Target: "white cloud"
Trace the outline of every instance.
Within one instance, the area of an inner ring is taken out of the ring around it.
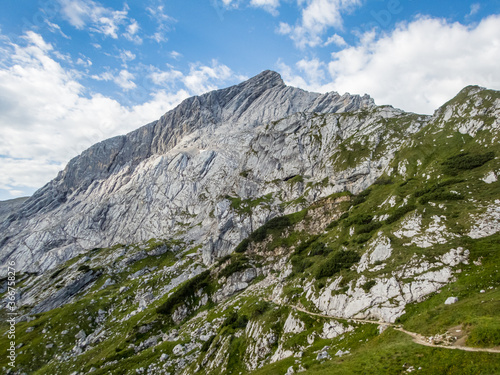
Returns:
[[[468,16],[472,16],[478,13],[481,7],[482,6],[478,3],[475,3],[470,6],[470,14],[469,12]]]
[[[0,48],[0,54],[3,64],[0,68],[0,129],[2,133],[0,140],[0,190],[13,192],[18,191],[28,192],[35,187],[40,187],[56,176],[57,172],[73,157],[96,142],[115,135],[126,133],[158,118],[189,95],[185,88],[173,91],[157,90],[142,104],[131,106],[123,106],[115,100],[99,94],[88,95],[87,90],[77,80],[80,75],[77,71],[66,70],[50,56],[55,52],[53,46],[45,42],[40,35],[28,31],[25,37],[26,45],[5,43],[5,48]],[[123,70],[115,76],[108,74],[104,79],[120,82],[126,87],[132,87],[132,73]]]
[[[114,74],[108,71],[103,73],[99,75],[92,75],[91,78],[98,81],[111,81],[126,91],[133,89],[137,87],[133,80],[135,76],[127,70],[124,69],[117,73],[119,74]]]
[[[126,39],[135,43],[136,44],[142,44],[143,40],[142,39],[138,34],[138,32],[140,29],[140,27],[136,20],[132,19],[130,24],[126,27],[126,31],[123,35]]]
[[[281,73],[282,77],[286,83],[288,85],[301,88],[313,92],[321,92],[334,91],[327,82],[328,70],[328,64],[325,63],[316,58],[314,59],[303,59],[297,62],[293,68],[289,66],[279,59],[276,65],[276,69]]]
[[[67,39],[71,39],[71,37],[65,34],[61,29],[59,25],[53,23],[46,19],[45,18],[45,22],[49,28],[50,31],[56,33],[56,32],[60,34],[62,36]]]
[[[140,27],[139,26],[136,20],[132,20],[131,24],[127,26],[127,33],[129,33],[131,35],[135,35],[138,31]]]
[[[168,71],[161,71],[157,69],[153,69],[153,71],[149,76],[153,82],[157,85],[162,85],[160,86],[168,85],[172,85],[181,80],[184,76],[182,72],[178,70],[172,69]]]
[[[171,57],[177,60],[182,57],[182,54],[176,51],[171,51],[170,54]]]
[[[231,69],[225,65],[213,59],[211,66],[200,64],[202,63],[190,64],[190,71],[186,74],[171,67],[168,71],[163,71],[153,68],[149,76],[153,83],[159,86],[176,87],[181,84],[191,95],[198,95],[219,88],[223,85],[235,79],[240,80],[246,79],[246,77],[235,75]]]
[[[466,85],[479,85],[494,89],[500,89],[500,71],[497,66],[500,59],[500,15],[495,15],[482,20],[479,24],[468,26],[457,23],[450,23],[443,19],[427,18],[420,18],[408,23],[399,24],[391,33],[378,34],[373,31],[363,34],[358,45],[348,47],[332,54],[332,59],[327,66],[315,60],[302,60],[293,67],[288,66],[279,61],[277,65],[287,83],[303,83],[302,87],[322,92],[329,91],[349,92],[360,94],[368,93],[376,100],[377,104],[390,104],[408,111],[430,114],[436,109],[454,96]],[[325,72],[325,80],[321,79],[321,71]]]
[[[130,51],[128,50],[121,50],[119,55],[118,58],[120,58],[125,66],[127,63],[128,62],[133,61],[136,57],[136,55]]]
[[[290,34],[293,30],[291,26],[287,23],[283,22],[280,22],[279,26],[276,31],[277,31],[277,33],[284,35]]]
[[[277,9],[280,5],[280,1],[278,0],[251,0],[250,3],[251,6],[256,7],[262,8],[267,11],[273,15],[278,15],[278,13]]]
[[[343,25],[342,14],[349,12],[361,5],[362,0],[299,0],[298,4],[302,8],[301,21],[294,26],[285,23],[281,23],[278,33],[291,36],[290,37],[300,49],[307,46],[314,47],[322,44],[322,35],[330,28],[342,29]]]
[[[327,46],[333,44],[337,45],[339,47],[343,47],[347,46],[347,44],[343,37],[337,34],[333,34],[335,35],[330,36],[324,44],[323,46]]]
[[[135,77],[133,74],[126,70],[121,70],[118,75],[113,81],[123,89],[127,91],[129,90],[137,87],[133,80]]]
[[[215,60],[212,61],[212,66],[207,66],[199,64],[191,64],[189,73],[183,78],[183,82],[187,89],[194,95],[198,95],[218,88],[222,82],[225,82],[234,77],[234,74],[230,68],[225,65],[219,63]]]
[[[157,23],[157,27],[156,31],[153,35],[148,37],[154,40],[158,43],[162,43],[168,41],[166,34],[171,30],[171,24],[172,24],[178,21],[165,13],[163,5],[152,7],[148,7],[145,9],[149,12],[149,17]]]
[[[412,111],[430,113],[453,96],[466,85],[476,84],[500,89],[500,71],[497,66],[500,59],[500,16],[491,16],[475,26],[465,26],[458,23],[449,23],[440,19],[422,18],[408,24],[401,24],[391,34],[382,36],[374,42],[366,43],[334,53],[329,68],[335,87],[341,90],[350,90],[361,93],[366,92],[374,96],[379,104],[391,104]]]
[[[82,65],[80,66],[88,67],[92,66],[92,62],[91,60],[87,58],[83,59],[82,58],[78,58],[76,62],[77,65]]]
[[[104,7],[100,4],[91,0],[58,0],[61,3],[63,16],[67,19],[70,24],[78,29],[83,29],[88,26],[91,31],[96,32],[115,39],[118,39],[118,30],[121,24],[123,24],[127,18],[128,11],[127,8],[120,11]]]

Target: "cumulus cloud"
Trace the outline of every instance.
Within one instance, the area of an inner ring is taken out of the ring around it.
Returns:
[[[246,77],[235,74],[227,65],[221,64],[217,60],[213,60],[210,66],[199,63],[190,64],[189,72],[185,74],[171,66],[169,70],[162,71],[153,67],[149,77],[156,85],[171,87],[176,87],[180,84],[188,91],[190,95],[199,95],[214,90],[235,80],[240,81],[246,79]]]
[[[120,87],[125,91],[127,91],[135,88],[138,86],[134,82],[135,76],[126,69],[122,69],[121,71],[114,74],[108,71],[103,73],[99,75],[92,75],[91,78],[98,81],[111,81]]]
[[[299,48],[303,48],[307,46],[314,47],[322,44],[322,35],[330,28],[342,29],[343,25],[343,14],[351,11],[361,5],[361,0],[300,0],[298,5],[302,7],[301,14],[301,20],[294,26],[282,22],[277,30],[278,33],[289,36]]]
[[[189,73],[183,78],[183,82],[190,92],[194,94],[200,94],[209,91],[214,90],[219,87],[220,83],[226,81],[234,75],[231,69],[225,65],[219,64],[216,60],[212,61],[212,66],[206,66],[199,64],[191,64]]]
[[[399,24],[392,32],[379,34],[373,31],[363,34],[358,45],[350,46],[332,54],[332,60],[323,63],[314,60],[301,60],[294,66],[288,66],[279,60],[277,65],[287,83],[304,83],[302,87],[322,92],[329,91],[349,92],[360,94],[368,93],[380,104],[390,104],[408,111],[429,114],[455,95],[465,86],[473,84],[484,86],[494,89],[500,89],[500,71],[497,66],[500,59],[500,16],[496,15],[484,19],[478,24],[468,26],[458,23],[451,23],[443,19],[421,17],[412,22]],[[321,79],[320,70],[324,71],[325,79]]]
[[[138,34],[138,32],[140,29],[140,27],[137,21],[132,19],[130,24],[126,27],[126,31],[123,35],[126,39],[135,43],[136,44],[142,44],[143,40],[142,39]]]
[[[127,70],[126,71],[125,69],[120,71],[117,77],[115,77],[115,83],[121,87],[123,89],[127,91],[129,90],[137,87],[135,83],[134,84],[133,79],[135,79],[135,76]]]
[[[130,51],[128,50],[122,49],[124,50],[120,50],[120,55],[119,53],[118,58],[122,60],[124,66],[125,65],[126,67],[127,62],[133,61],[136,57],[136,55]]]
[[[64,69],[53,57],[56,51],[52,45],[44,41],[40,35],[30,31],[25,36],[25,44],[6,43],[0,50],[0,56],[4,63],[0,68],[0,125],[2,133],[0,140],[0,199],[9,199],[9,192],[16,196],[21,190],[24,194],[31,193],[33,188],[41,186],[56,176],[57,172],[72,158],[93,144],[104,139],[133,130],[142,124],[151,122],[189,96],[187,90],[180,88],[174,91],[157,90],[150,95],[145,103],[132,106],[123,106],[117,101],[99,94],[89,94],[79,82],[80,72]],[[132,87],[132,74],[126,70],[122,70],[115,76],[108,74],[103,79],[116,81],[126,87]]]
[[[70,24],[78,29],[83,29],[88,26],[90,30],[104,35],[114,39],[118,39],[118,32],[120,25],[126,21],[128,12],[127,7],[120,11],[104,7],[100,4],[91,0],[60,0],[62,14]]]
[[[374,96],[380,104],[391,104],[416,112],[430,113],[449,99],[465,86],[471,84],[476,84],[500,89],[500,71],[497,66],[500,59],[500,16],[491,16],[475,26],[465,26],[459,23],[450,23],[442,19],[420,18],[408,24],[401,24],[390,34],[381,36],[374,42],[362,42],[359,46],[347,48],[332,55],[333,59],[329,64],[329,71],[333,79],[334,86],[341,90],[350,90],[361,93],[366,92]]]
[[[347,44],[343,37],[337,34],[333,34],[335,35],[330,36],[324,44],[323,46],[327,46],[333,44],[334,44],[339,47],[343,47],[347,46]]]

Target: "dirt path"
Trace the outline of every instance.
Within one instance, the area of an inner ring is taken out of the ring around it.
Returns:
[[[394,324],[385,322],[368,320],[352,318],[343,318],[331,316],[325,314],[315,313],[309,311],[301,307],[294,305],[286,305],[298,311],[308,314],[308,315],[331,319],[338,319],[357,322],[367,324],[375,324],[388,327],[391,327],[410,336],[415,343],[421,345],[431,347],[447,349],[468,351],[473,352],[479,352],[500,353],[500,349],[486,348],[476,348],[458,345],[444,345],[434,344],[429,342],[427,337],[414,332],[408,331],[403,328],[399,325]],[[269,301],[274,303],[274,301]]]

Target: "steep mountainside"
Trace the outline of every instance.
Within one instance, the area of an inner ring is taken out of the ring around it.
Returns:
[[[247,199],[283,190],[283,180],[294,175],[310,174],[310,182],[320,181],[333,171],[331,167],[323,168],[317,163],[331,155],[340,139],[351,136],[364,123],[338,117],[314,119],[311,114],[343,113],[361,109],[376,109],[371,98],[331,93],[320,95],[285,86],[278,73],[266,71],[242,84],[188,99],[160,119],[125,136],[116,137],[95,145],[70,162],[57,178],[38,191],[19,210],[5,221],[0,230],[0,262],[14,258],[24,271],[33,272],[44,271],[88,249],[121,243],[130,244],[154,238],[175,237],[201,244],[206,262],[221,254],[225,254],[254,228],[278,211],[272,208],[250,220],[245,217],[230,218],[221,224],[221,218],[226,212],[228,201],[225,197],[229,193]],[[295,199],[303,192],[294,190],[283,199]],[[382,109],[377,116],[401,115],[390,108],[386,114]],[[326,121],[328,125],[324,135],[318,133]],[[322,149],[318,143],[324,138],[329,140]],[[242,228],[236,228],[234,221],[242,221]],[[283,203],[278,199],[272,199],[273,203]]]
[[[291,374],[305,370],[309,374],[398,374],[414,372],[429,374],[492,374],[500,372],[500,181],[500,92],[469,86],[430,116],[412,115],[388,106],[376,106],[369,97],[312,94],[285,86],[277,73],[267,71],[237,86],[189,99],[157,121],[125,136],[99,143],[75,158],[57,178],[35,194],[2,224],[1,264],[15,259],[22,272],[17,277],[16,305],[21,318],[17,326],[17,368],[10,373],[61,374]],[[0,350],[5,352],[10,344],[6,336],[0,336]],[[2,280],[3,306],[7,298],[6,279]],[[0,358],[0,367],[8,368],[8,359]],[[2,331],[9,329],[3,318]]]

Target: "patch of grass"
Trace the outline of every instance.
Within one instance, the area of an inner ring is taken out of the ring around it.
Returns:
[[[257,319],[267,312],[271,307],[271,304],[267,301],[263,300],[259,300],[251,305],[249,309],[249,314],[250,318],[254,320]]]
[[[294,175],[296,176],[289,177],[284,179],[284,181],[290,183],[292,186],[296,184],[297,183],[303,183],[304,181],[304,180],[303,176],[299,175]]]
[[[292,276],[299,274],[301,274],[307,269],[313,265],[313,264],[312,260],[297,255],[293,255],[295,256],[292,256],[291,261],[293,272]]]
[[[253,198],[243,199],[240,197],[232,197],[226,194],[225,198],[231,201],[231,206],[230,204],[231,209],[235,210],[240,214],[244,214],[248,215],[252,213],[252,212],[257,206],[268,203],[272,201],[272,193],[270,193],[262,197],[251,199]]]
[[[480,347],[489,347],[500,346],[500,322],[496,321],[486,320],[480,325],[473,327],[470,332],[467,339],[467,345],[471,346]]]

